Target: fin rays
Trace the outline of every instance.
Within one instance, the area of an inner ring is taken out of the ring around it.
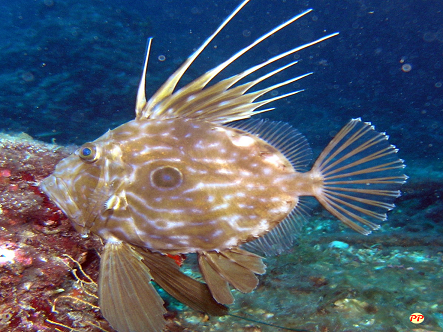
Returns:
[[[354,119],[349,122],[336,136],[317,159],[311,172],[322,179],[322,185],[316,193],[316,197],[328,211],[355,230],[363,234],[368,235],[371,231],[358,224],[363,224],[374,230],[380,227],[376,222],[386,220],[386,212],[394,208],[393,200],[400,195],[399,187],[404,183],[407,178],[403,173],[404,162],[396,156],[397,149],[388,143],[386,134],[375,131],[373,126],[358,119]]]
[[[220,303],[225,304],[231,304],[234,300],[229,288],[229,284],[245,294],[255,289],[258,283],[258,279],[254,274],[261,274],[265,273],[265,266],[262,262],[261,257],[244,250],[237,248],[218,252],[213,251],[209,252],[200,252],[198,258],[200,269],[205,280],[215,300]]]
[[[230,21],[250,0],[245,0],[227,17],[211,36],[207,39],[167,80],[156,93],[152,96],[148,102],[143,105],[142,103],[138,104],[137,113],[140,113],[140,118],[148,118],[154,107],[166,97],[172,94],[177,84],[183,75],[194,61],[206,47],[217,35]],[[148,52],[147,56],[150,54]],[[143,69],[146,71],[146,68]]]
[[[143,264],[134,250],[127,244],[120,242],[112,242],[108,241],[105,246],[101,259],[99,279],[99,294],[100,308],[103,315],[110,323],[112,327],[120,332],[146,331],[155,332],[161,332],[166,323],[163,317],[166,311],[163,305],[163,301],[150,282],[152,278],[148,268]]]
[[[260,119],[249,119],[247,120],[229,124],[226,126],[246,131],[262,139],[274,147],[286,157],[296,171],[306,171],[306,167],[312,161],[312,152],[306,139],[306,138],[290,125],[286,123]]]
[[[174,92],[177,84],[183,75],[194,61],[215,37],[246,4],[249,0],[245,0],[234,11],[200,47],[178,68],[147,103],[144,92],[147,66],[147,58],[144,64],[143,72],[137,96],[136,109],[136,119],[164,119],[180,117],[195,118],[221,124],[248,118],[256,114],[271,110],[255,110],[269,103],[295,94],[302,91],[294,91],[286,94],[256,102],[255,100],[267,93],[280,87],[294,82],[311,74],[309,73],[302,75],[254,92],[247,92],[253,87],[259,83],[296,64],[297,62],[292,62],[268,73],[256,79],[236,87],[232,87],[245,77],[270,64],[306,48],[319,43],[338,34],[334,33],[323,37],[290,50],[252,67],[234,76],[216,83],[210,87],[206,87],[216,76],[236,60],[260,43],[275,33],[289,25],[310,12],[309,9],[297,15],[268,32],[214,68],[210,70],[179,90]],[[151,41],[149,41],[147,54],[148,58]]]
[[[198,311],[207,313],[210,315],[221,316],[228,314],[228,308],[216,302],[213,298],[207,285],[191,278],[181,272],[177,264],[170,258],[159,253],[152,252],[146,249],[136,247],[134,248],[143,258],[143,263],[148,267],[155,282],[167,292],[181,302]]]
[[[310,208],[306,200],[301,196],[296,206],[287,217],[274,228],[263,236],[260,237],[250,242],[245,243],[241,247],[248,250],[269,256],[277,255],[282,253],[293,246],[297,235],[299,235],[303,226],[307,221],[306,217],[310,214]]]

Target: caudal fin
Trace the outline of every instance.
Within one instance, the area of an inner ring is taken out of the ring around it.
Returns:
[[[378,133],[370,123],[363,122],[359,119],[354,119],[342,128],[317,159],[311,172],[316,177],[322,179],[322,185],[316,191],[315,196],[326,209],[348,226],[365,235],[371,233],[366,226],[373,230],[379,228],[377,222],[386,220],[386,212],[394,207],[393,200],[400,195],[399,187],[406,181],[407,177],[403,171],[405,166],[402,160],[397,157],[397,149],[388,142],[388,136],[384,133]]]

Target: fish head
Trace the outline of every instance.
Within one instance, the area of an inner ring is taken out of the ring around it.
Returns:
[[[45,194],[49,196],[62,211],[69,217],[77,231],[83,233],[87,233],[99,216],[106,209],[105,204],[109,197],[110,193],[116,184],[113,179],[123,174],[119,168],[120,149],[112,139],[112,132],[108,131],[105,135],[92,142],[85,143],[72,154],[58,163],[54,172],[40,183],[40,187]]]

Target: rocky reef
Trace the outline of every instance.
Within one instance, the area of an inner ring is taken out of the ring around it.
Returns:
[[[56,331],[57,324],[79,328],[90,327],[90,323],[106,327],[107,323],[100,317],[95,298],[90,296],[92,284],[86,273],[93,278],[97,278],[98,257],[96,251],[100,249],[102,243],[96,238],[83,238],[73,230],[69,221],[58,208],[54,206],[38,187],[38,182],[52,172],[56,163],[69,154],[69,149],[34,141],[28,136],[24,134],[13,136],[2,134],[0,138],[0,292],[1,296],[0,309],[0,331]]]

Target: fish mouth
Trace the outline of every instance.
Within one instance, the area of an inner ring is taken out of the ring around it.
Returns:
[[[72,221],[81,226],[84,226],[80,220],[81,216],[81,211],[73,199],[68,186],[64,180],[60,178],[53,175],[51,175],[40,182],[39,186],[44,193],[69,217]]]

